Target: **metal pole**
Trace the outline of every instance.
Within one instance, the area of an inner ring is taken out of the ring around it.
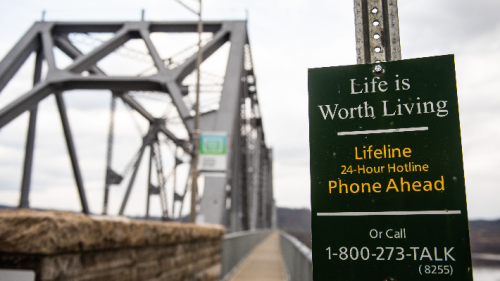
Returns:
[[[152,169],[152,165],[154,154],[154,152],[153,145],[150,145],[150,156],[149,165],[148,178],[147,193],[146,219],[149,219],[150,200],[151,190],[151,179]]]
[[[20,199],[19,208],[29,208],[29,198],[31,179],[34,148],[34,145],[36,130],[37,113],[38,105],[35,105],[33,109],[30,110],[30,114],[29,123],[26,146],[24,166],[22,182],[21,189],[21,195]],[[43,50],[38,50],[36,57],[33,85],[35,85],[40,81],[41,77],[42,66],[43,58]]]
[[[143,142],[143,143],[139,151],[137,159],[135,163],[134,164],[134,169],[128,186],[120,208],[119,215],[123,215],[128,199],[138,171],[142,157],[144,153],[146,146],[150,145],[154,139],[156,139],[158,131],[158,127],[157,126],[151,127],[151,125],[148,132],[145,137],[144,135]],[[148,188],[149,190],[149,185]]]
[[[196,212],[197,200],[198,186],[197,182],[198,178],[198,172],[197,168],[198,164],[199,144],[200,132],[200,114],[199,110],[200,80],[200,67],[202,60],[201,39],[201,35],[203,31],[202,14],[202,2],[203,1],[199,0],[200,3],[198,27],[198,32],[199,38],[198,45],[197,68],[196,98],[195,109],[194,137],[193,142],[194,140],[195,148],[193,154],[192,184],[191,193],[191,203],[190,222],[195,223],[196,219]]]
[[[134,165],[134,170],[132,175],[128,186],[121,206],[119,211],[119,215],[123,215],[124,213],[125,208],[128,201],[132,187],[135,181],[135,178],[137,174],[140,164],[145,148],[147,145],[147,143],[144,143],[140,150],[139,155]],[[149,190],[149,185],[148,188]]]
[[[177,165],[178,167],[177,160],[177,145],[174,150],[174,160],[173,179],[173,194],[172,199],[173,197],[172,206],[172,219],[174,219],[175,213],[175,207],[176,197],[177,175]]]
[[[108,131],[107,155],[106,164],[106,171],[105,188],[104,197],[103,210],[102,214],[107,215],[108,204],[109,196],[109,188],[111,183],[110,180],[111,165],[112,155],[112,150],[114,135],[114,118],[116,106],[116,95],[112,92],[112,96],[110,112],[110,121]]]
[[[360,64],[373,63],[386,61],[401,60],[401,54],[397,0],[354,0],[356,41],[357,63]]]
[[[187,178],[186,181],[183,194],[182,197],[182,199],[178,214],[178,220],[181,221],[182,219],[182,212],[184,204],[184,200],[186,196],[187,193],[189,180],[190,176],[192,176],[192,172],[193,166],[191,165],[190,169],[190,173],[189,173]]]
[[[57,104],[59,111],[62,124],[69,153],[72,165],[74,175],[80,197],[82,208],[83,213],[89,214],[89,210],[86,197],[81,174],[79,167],[76,151],[74,144],[66,111],[66,109],[63,98],[61,93],[56,93],[55,95]]]

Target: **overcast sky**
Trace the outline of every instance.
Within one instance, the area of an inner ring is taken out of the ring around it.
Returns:
[[[251,1],[205,0],[203,10],[205,20],[244,19],[248,16],[249,35],[258,85],[258,90],[267,142],[274,150],[274,185],[277,206],[310,208],[309,185],[309,160],[307,102],[307,68],[356,64],[353,4],[351,0],[334,1],[328,0],[257,0]],[[500,96],[498,92],[500,88],[500,22],[498,18],[500,2],[492,0],[465,1],[461,0],[399,0],[399,11],[402,57],[405,59],[450,54],[455,54],[469,215],[473,219],[491,219],[500,217],[500,164]],[[69,1],[0,0],[0,58],[5,55],[33,23],[41,18],[42,10],[46,10],[46,21],[69,20],[140,20],[141,8],[146,10],[146,20],[196,20],[193,15],[173,0],[113,1],[109,0]],[[35,159],[32,205],[38,207],[79,210],[79,206],[54,101],[51,97],[41,103]],[[97,91],[90,93],[76,93],[66,99],[72,124],[92,212],[101,212],[105,147],[109,102],[109,94]],[[0,131],[0,204],[17,205],[19,198],[19,190],[27,120],[27,115],[23,115]],[[0,108],[29,89],[31,77],[28,70],[16,76],[16,82],[9,85],[0,95]],[[140,140],[134,127],[130,128],[130,116],[122,109],[119,119],[127,119],[129,123],[117,124],[121,139],[117,141],[117,152],[129,145],[138,147]],[[144,194],[137,193],[128,209],[127,214],[138,215],[144,212]],[[118,170],[125,165],[126,157],[117,156]],[[184,0],[195,8],[196,1]],[[121,191],[115,189],[114,193],[119,199]],[[118,199],[111,206],[117,209]]]

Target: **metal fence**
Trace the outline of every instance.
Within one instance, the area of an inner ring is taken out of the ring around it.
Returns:
[[[270,234],[275,230],[271,229],[267,229],[265,230],[249,231],[239,232],[228,234],[224,236],[222,244],[222,264],[221,279],[226,280],[232,275],[234,270],[238,268],[238,266],[253,249]]]
[[[312,272],[313,267],[312,264],[312,251],[294,237],[280,230],[280,243],[283,259],[285,266],[286,273],[289,281],[313,281]]]

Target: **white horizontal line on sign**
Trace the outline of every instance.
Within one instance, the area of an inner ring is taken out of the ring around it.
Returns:
[[[325,213],[318,212],[316,216],[387,216],[410,215],[448,215],[461,214],[461,210],[432,210],[428,211],[395,211],[373,212],[339,212],[329,213],[323,212]]]
[[[338,132],[339,137],[340,136],[349,135],[360,135],[371,134],[392,133],[402,132],[421,131],[427,131],[429,127],[409,127],[411,128],[406,128],[386,129],[374,130],[354,131]]]

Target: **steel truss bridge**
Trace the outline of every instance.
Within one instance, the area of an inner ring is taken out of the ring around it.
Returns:
[[[127,180],[126,189],[118,214],[124,214],[144,153],[149,150],[149,181],[147,186],[134,186],[147,192],[147,204],[146,217],[149,217],[150,197],[159,196],[162,216],[166,220],[179,220],[191,184],[189,175],[180,190],[177,186],[177,167],[190,164],[193,152],[194,118],[192,98],[193,94],[185,81],[196,69],[196,49],[188,48],[180,56],[161,57],[158,48],[151,39],[151,34],[164,33],[171,34],[196,33],[197,22],[140,22],[36,22],[25,34],[0,63],[0,93],[31,55],[35,55],[33,87],[0,110],[0,129],[11,122],[25,112],[29,112],[29,120],[19,204],[19,208],[30,208],[29,200],[37,122],[38,104],[50,95],[55,97],[83,213],[90,213],[74,139],[67,113],[64,96],[71,95],[71,90],[109,90],[111,102],[107,147],[107,153],[101,160],[106,162],[106,174],[103,186],[104,197],[103,214],[107,214],[111,187]],[[228,139],[227,158],[228,168],[225,172],[216,174],[205,174],[204,194],[198,200],[198,214],[199,222],[224,224],[230,232],[273,227],[275,219],[275,210],[272,181],[272,150],[266,145],[247,30],[245,21],[204,22],[203,31],[209,34],[202,46],[203,62],[226,43],[230,44],[225,71],[220,83],[215,85],[201,85],[201,97],[215,91],[215,106],[203,107],[207,100],[202,98],[200,104],[202,111],[200,122],[202,131],[225,132]],[[122,173],[116,172],[112,165],[115,112],[118,100],[147,120],[149,128],[142,138],[142,143],[137,150],[130,153],[130,161]],[[142,53],[152,64],[150,70],[131,76],[112,76],[98,66],[100,61],[120,50],[127,49],[127,42],[140,39],[146,47],[146,52]],[[154,116],[140,101],[140,96],[158,96],[174,109],[174,116]],[[103,34],[112,34],[91,50],[83,50],[74,39],[81,37],[98,38]],[[60,51],[72,60],[65,68],[59,67],[54,50]],[[170,155],[165,159],[165,146],[169,147]]]

